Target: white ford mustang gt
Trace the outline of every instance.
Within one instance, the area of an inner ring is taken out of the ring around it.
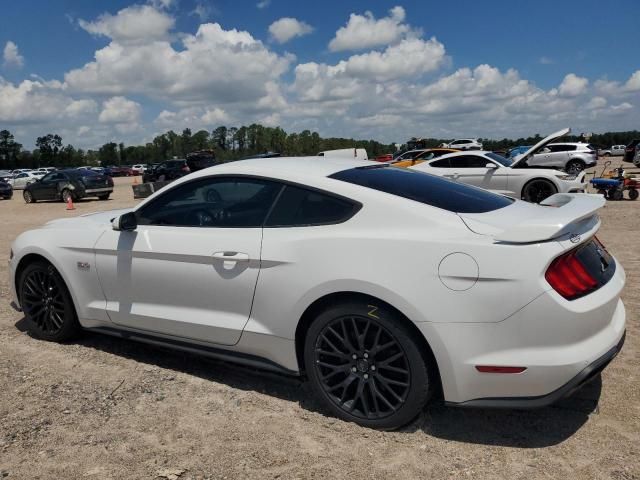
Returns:
[[[336,416],[371,427],[396,428],[414,419],[434,393],[442,396],[448,405],[491,407],[533,407],[547,405],[565,396],[603,369],[623,345],[626,312],[619,297],[625,281],[625,272],[594,236],[600,225],[596,211],[605,203],[601,196],[556,194],[538,206],[431,175],[371,162],[316,157],[259,159],[220,165],[188,175],[152,195],[131,211],[99,213],[53,221],[20,235],[12,246],[9,275],[15,307],[23,310],[31,333],[45,340],[62,341],[84,329],[186,350],[307,377],[321,402]]]

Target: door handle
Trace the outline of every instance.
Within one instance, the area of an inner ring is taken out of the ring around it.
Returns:
[[[217,252],[212,255],[213,258],[217,260],[236,262],[249,262],[250,259],[248,254],[239,252],[227,251],[220,251],[222,252]]]

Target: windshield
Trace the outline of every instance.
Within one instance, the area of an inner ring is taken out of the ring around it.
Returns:
[[[358,167],[338,172],[328,177],[338,180],[358,185],[394,195],[456,213],[482,213],[496,210],[511,205],[514,200],[482,189],[442,178],[434,175],[396,167],[377,166]]]
[[[513,162],[513,161],[493,152],[489,152],[485,154],[488,157],[504,166],[509,167]]]

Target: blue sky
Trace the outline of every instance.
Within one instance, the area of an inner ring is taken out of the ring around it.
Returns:
[[[640,128],[640,60],[637,54],[637,22],[640,17],[640,3],[633,0],[570,2],[461,1],[324,2],[201,0],[161,0],[139,1],[23,0],[19,2],[3,2],[0,31],[0,127],[11,129],[25,146],[32,145],[36,135],[57,130],[67,142],[91,148],[116,138],[138,144],[167,129],[202,128],[257,122],[282,125],[286,130],[316,129],[323,135],[341,135],[401,142],[410,136],[516,136],[547,132],[559,126],[571,126],[578,131],[601,131]]]

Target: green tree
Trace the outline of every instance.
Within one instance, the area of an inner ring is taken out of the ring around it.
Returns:
[[[45,166],[58,166],[58,155],[62,147],[62,138],[56,134],[49,134],[37,138],[36,145],[39,151],[39,161]]]
[[[17,164],[19,155],[21,151],[22,145],[16,142],[13,135],[7,130],[0,130],[0,169],[13,169]]]
[[[101,166],[105,167],[113,165],[117,165],[119,163],[118,146],[115,142],[110,142],[105,144],[101,147],[98,152],[98,158]]]

